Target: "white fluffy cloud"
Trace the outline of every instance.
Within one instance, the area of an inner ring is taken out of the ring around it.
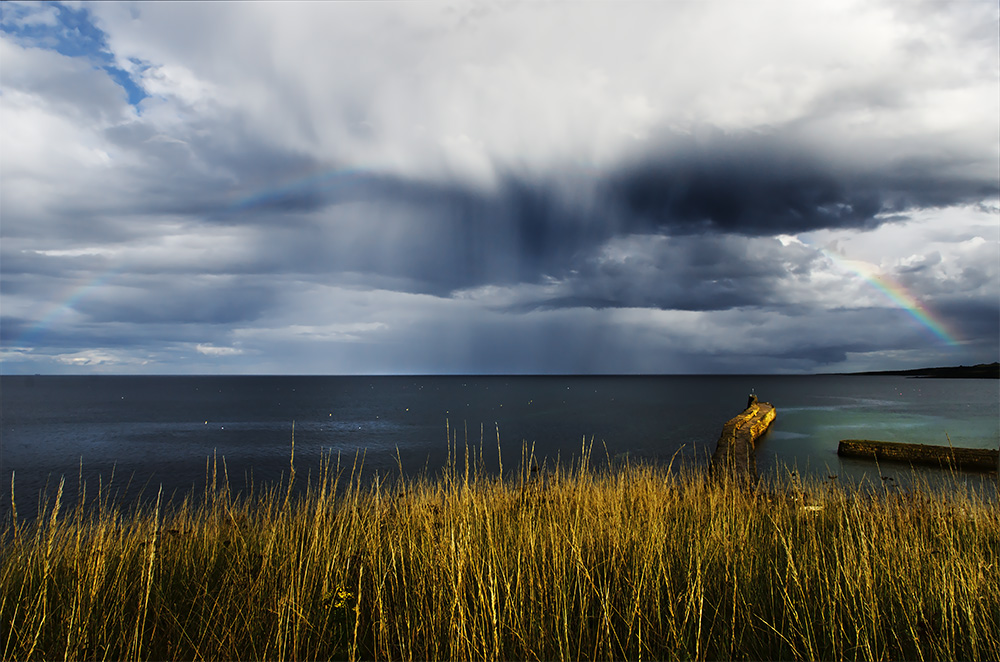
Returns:
[[[771,3],[648,4],[631,6],[473,3],[460,8],[438,3],[381,3],[372,7],[351,3],[199,3],[101,4],[92,8],[121,66],[144,62],[141,80],[151,96],[149,107],[170,99],[182,110],[215,103],[239,109],[240,118],[280,147],[307,152],[321,161],[350,164],[406,176],[460,177],[483,168],[527,168],[536,173],[578,162],[607,166],[656,130],[696,131],[702,125],[740,132],[799,122],[802,137],[852,153],[871,141],[891,158],[918,158],[943,145],[988,159],[996,155],[996,38],[985,27],[996,24],[996,11],[988,3],[924,4],[918,12],[904,3]]]

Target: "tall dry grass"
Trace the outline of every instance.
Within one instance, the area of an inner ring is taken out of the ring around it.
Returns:
[[[476,457],[454,461],[441,477],[361,482],[359,467],[327,462],[298,495],[284,484],[237,499],[213,473],[204,494],[167,509],[161,499],[124,509],[106,500],[62,513],[58,496],[30,523],[13,523],[5,533],[0,561],[0,642],[4,659],[613,659],[845,659],[1000,659],[1000,516],[995,505],[960,485],[903,492],[862,490],[828,481],[804,481],[790,474],[756,484],[706,477],[702,471],[636,466],[593,470],[586,453],[572,465],[539,470],[529,453],[517,473],[499,478],[478,472]]]

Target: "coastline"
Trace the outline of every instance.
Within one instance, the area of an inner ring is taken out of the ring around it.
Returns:
[[[829,373],[829,374],[845,376],[849,375],[864,376],[898,376],[920,378],[947,379],[1000,379],[1000,363],[996,362],[988,364],[979,364],[971,366],[964,366],[938,367],[891,371],[871,371],[847,373]]]

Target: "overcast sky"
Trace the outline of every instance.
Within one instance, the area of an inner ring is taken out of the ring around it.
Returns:
[[[1000,63],[997,2],[861,2],[236,3],[2,3],[0,43],[0,354],[3,373],[273,373],[290,374],[477,373],[790,373],[890,369],[996,361],[1000,339]]]

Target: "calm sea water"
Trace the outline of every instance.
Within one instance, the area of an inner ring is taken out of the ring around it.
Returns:
[[[518,465],[523,442],[534,446],[536,457],[568,459],[580,453],[582,442],[593,443],[593,457],[668,462],[675,454],[702,462],[713,450],[723,423],[744,408],[750,389],[777,407],[778,419],[758,446],[757,463],[762,473],[783,462],[804,472],[830,473],[857,478],[880,471],[904,480],[910,469],[839,459],[835,452],[840,438],[862,438],[937,444],[995,448],[1000,444],[1000,384],[995,380],[940,380],[866,376],[831,376],[327,377],[5,376],[0,379],[0,450],[4,494],[9,496],[11,476],[20,514],[36,509],[40,490],[66,476],[68,496],[76,492],[79,472],[91,487],[100,479],[121,485],[128,481],[154,495],[161,484],[166,494],[204,485],[207,456],[225,458],[232,487],[243,490],[250,475],[256,484],[278,480],[287,469],[294,420],[296,470],[304,474],[326,452],[351,460],[363,452],[366,473],[394,474],[399,461],[405,473],[438,472],[447,459],[447,429],[476,445],[483,439],[486,470],[498,469],[497,432],[506,471]],[[9,512],[9,497],[0,498],[0,514]]]

